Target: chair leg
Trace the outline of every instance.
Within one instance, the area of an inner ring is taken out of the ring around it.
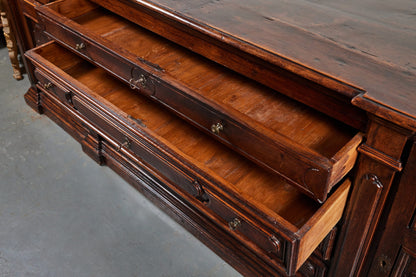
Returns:
[[[18,51],[16,41],[13,34],[10,29],[6,13],[2,11],[0,14],[1,19],[3,27],[3,31],[6,41],[6,45],[8,49],[9,55],[13,70],[13,76],[16,80],[20,80],[24,77],[22,77],[22,72],[19,61],[18,56]]]

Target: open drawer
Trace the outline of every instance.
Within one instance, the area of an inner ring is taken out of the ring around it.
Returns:
[[[40,19],[46,33],[51,37],[80,55],[114,75],[135,90],[154,99],[219,141],[270,171],[281,175],[303,192],[320,202],[325,201],[328,193],[349,171],[354,164],[357,154],[356,149],[362,138],[357,131],[314,110],[194,53],[122,18],[87,0],[61,0],[38,8]]]
[[[188,195],[199,209],[220,226],[227,230],[247,247],[265,259],[280,271],[292,274],[299,268],[340,219],[345,205],[350,185],[348,180],[339,185],[336,190],[322,206],[288,184],[286,180],[268,171],[246,159],[205,134],[153,101],[135,92],[101,69],[82,59],[55,43],[51,42],[27,52],[26,55],[36,68],[39,78],[38,89],[66,104],[62,106],[72,110],[93,124],[113,146],[115,150],[135,156],[154,172],[158,172],[178,189]],[[67,97],[69,91],[72,97]]]

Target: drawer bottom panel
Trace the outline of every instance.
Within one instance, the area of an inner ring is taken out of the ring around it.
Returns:
[[[251,250],[247,248],[200,211],[181,191],[176,189],[165,180],[147,168],[132,156],[128,157],[115,150],[111,143],[104,141],[100,141],[90,147],[100,148],[99,157],[93,157],[94,161],[98,158],[102,161],[101,165],[108,166],[172,218],[179,224],[183,226],[197,238],[224,260],[245,276],[287,276],[283,273],[278,271],[259,257]],[[82,145],[87,134],[97,134],[98,130],[94,130],[90,122],[48,93],[41,93],[41,101],[42,112],[63,129]],[[36,100],[39,94],[34,89],[30,89],[25,96],[28,105],[35,107],[39,104]]]
[[[251,276],[287,276],[284,272],[280,271],[242,243],[222,228],[208,216],[196,207],[198,203],[162,177],[144,165],[134,156],[115,150],[114,143],[108,142],[101,138],[106,135],[100,130],[95,129],[93,125],[76,111],[61,102],[56,96],[42,91],[40,98],[43,112],[75,139],[84,147],[87,138],[93,135],[101,139],[89,144],[90,148],[97,150],[96,156],[90,156],[96,161],[100,160],[102,165],[106,165],[111,168],[150,200],[162,209],[218,255],[244,275]],[[318,252],[306,262],[297,275],[302,276],[325,276],[326,268],[320,260]],[[29,105],[34,107],[38,104],[33,100],[38,99],[37,92],[31,88],[25,97]],[[314,272],[319,275],[310,275]],[[324,241],[329,239],[330,235]]]
[[[293,276],[330,232],[342,215],[348,193],[350,182],[346,179],[323,205],[319,205],[296,190],[283,179],[257,166],[196,129],[179,118],[169,113],[162,107],[135,92],[109,76],[105,71],[86,62],[67,50],[52,42],[29,51],[26,55],[36,67],[38,81],[37,88],[41,91],[40,104],[49,103],[54,99],[56,105],[62,106],[59,110],[65,110],[80,121],[87,131],[80,139],[85,152],[100,164],[105,162],[103,147],[130,161],[131,165],[137,164],[163,179],[162,183],[176,193],[180,193],[196,209],[223,231],[236,240],[239,247],[247,249],[275,270]],[[328,256],[325,249],[320,256]],[[61,60],[54,59],[59,54]],[[77,124],[69,124],[70,129]],[[59,118],[60,122],[69,119]]]

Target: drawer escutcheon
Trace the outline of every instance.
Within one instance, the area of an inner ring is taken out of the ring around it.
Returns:
[[[78,43],[75,45],[75,49],[78,50],[82,50],[86,48],[86,47],[85,43],[81,42],[83,43]]]
[[[230,230],[234,231],[235,230],[241,226],[241,220],[238,218],[234,218],[233,220],[228,223]]]
[[[44,90],[45,89],[49,89],[54,85],[50,82],[46,83],[43,85]]]
[[[132,89],[136,89],[145,88],[147,83],[147,81],[146,77],[142,74],[140,74],[139,78],[136,80],[135,81],[132,77],[129,81],[130,86]]]
[[[221,133],[219,132],[224,130],[224,126],[219,122],[215,124],[214,123],[211,127],[211,130],[213,133],[219,135],[217,134]]]
[[[130,149],[131,145],[131,142],[129,138],[125,137],[124,140],[124,142],[117,146],[116,150],[117,152],[121,151],[122,148]]]

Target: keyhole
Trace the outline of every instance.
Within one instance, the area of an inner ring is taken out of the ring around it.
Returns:
[[[381,267],[385,268],[384,267],[387,265],[387,262],[383,260],[380,262]]]
[[[386,256],[385,255],[381,255],[378,259],[379,270],[384,273],[388,273],[391,269],[392,265],[391,260]]]

